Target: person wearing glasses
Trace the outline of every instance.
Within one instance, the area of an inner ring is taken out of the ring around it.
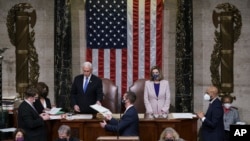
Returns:
[[[170,92],[169,83],[168,81],[163,79],[163,75],[161,69],[157,66],[153,66],[155,67],[152,67],[150,72],[151,76],[150,80],[148,80],[145,82],[144,95],[144,103],[146,110],[146,114],[152,115],[152,114],[161,116],[162,115],[167,114],[169,113],[170,101]]]

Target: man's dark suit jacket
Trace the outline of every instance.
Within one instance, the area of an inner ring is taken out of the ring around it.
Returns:
[[[81,113],[88,114],[94,114],[98,112],[96,111],[91,108],[90,109],[90,105],[95,104],[98,99],[101,102],[103,98],[103,91],[102,80],[96,76],[92,74],[90,79],[85,93],[84,94],[83,87],[83,75],[79,75],[75,77],[72,85],[71,92],[71,106],[74,107],[74,105],[78,105],[80,109]]]
[[[205,115],[206,118],[202,124],[201,130],[202,134],[202,141],[223,141],[224,135],[224,130],[223,113],[223,109],[221,101],[217,98],[210,104],[210,105]]]
[[[119,136],[138,136],[139,134],[139,120],[137,111],[134,106],[132,106],[127,110],[121,118],[120,120],[117,120],[113,118],[106,124],[105,129],[108,131],[114,132],[118,133],[119,130]]]
[[[38,112],[33,109],[26,101],[23,101],[20,105],[18,109],[18,127],[23,129],[25,132],[25,141],[47,141],[46,129],[46,125],[42,118],[39,116]]]
[[[44,108],[40,100],[41,99],[37,99],[34,103],[34,107],[35,107],[39,114],[42,113],[43,113]],[[51,109],[51,104],[50,99],[46,98],[45,99],[45,103],[46,101],[47,108]]]

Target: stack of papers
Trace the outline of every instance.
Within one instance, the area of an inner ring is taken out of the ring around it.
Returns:
[[[170,113],[169,116],[170,119],[191,119],[197,116],[191,113]]]
[[[17,129],[13,127],[11,128],[6,128],[0,129],[1,132],[13,132]]]
[[[50,115],[50,120],[62,119],[62,116],[60,115]]]
[[[91,114],[78,114],[70,116],[74,119],[92,119],[93,117],[93,115]]]
[[[98,104],[93,104],[95,105],[91,105],[89,106],[103,115],[103,116],[110,115],[112,114],[110,110]]]
[[[63,108],[58,108],[54,107],[48,111],[44,111],[47,113],[53,115],[57,114],[61,114],[61,111],[59,111]]]

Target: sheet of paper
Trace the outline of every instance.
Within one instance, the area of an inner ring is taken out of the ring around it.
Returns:
[[[109,114],[112,114],[110,110],[98,104],[93,104],[95,105],[90,105],[90,107],[97,111],[105,116]]]
[[[17,129],[13,127],[11,128],[6,128],[0,129],[1,132],[13,132]]]
[[[62,119],[61,115],[50,115],[50,119],[53,120],[58,119]]]
[[[63,108],[58,108],[54,107],[50,110],[48,111],[44,111],[49,114],[54,115],[58,113],[59,113],[59,111]]]
[[[195,115],[191,113],[170,113],[170,118],[177,119],[193,119],[191,118],[195,117]]]
[[[72,118],[75,119],[92,119],[93,117],[93,115],[91,114],[75,114],[77,115],[73,115]]]

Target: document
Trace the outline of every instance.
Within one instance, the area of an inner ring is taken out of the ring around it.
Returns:
[[[176,119],[193,119],[191,118],[195,117],[197,116],[191,113],[170,113],[169,116],[169,118]]]
[[[60,115],[50,115],[50,120],[61,119],[62,119],[62,116]]]
[[[97,111],[105,116],[110,114],[111,115],[112,114],[110,110],[98,104],[93,104],[95,105],[90,105],[90,107]]]
[[[47,113],[53,115],[62,113],[59,111],[63,108],[58,108],[54,107],[48,111],[44,111]]]
[[[93,117],[93,115],[91,114],[75,114],[77,115],[72,115],[72,118],[75,119],[92,119]]]
[[[9,128],[6,128],[0,129],[1,132],[13,132],[17,129],[13,127]]]

